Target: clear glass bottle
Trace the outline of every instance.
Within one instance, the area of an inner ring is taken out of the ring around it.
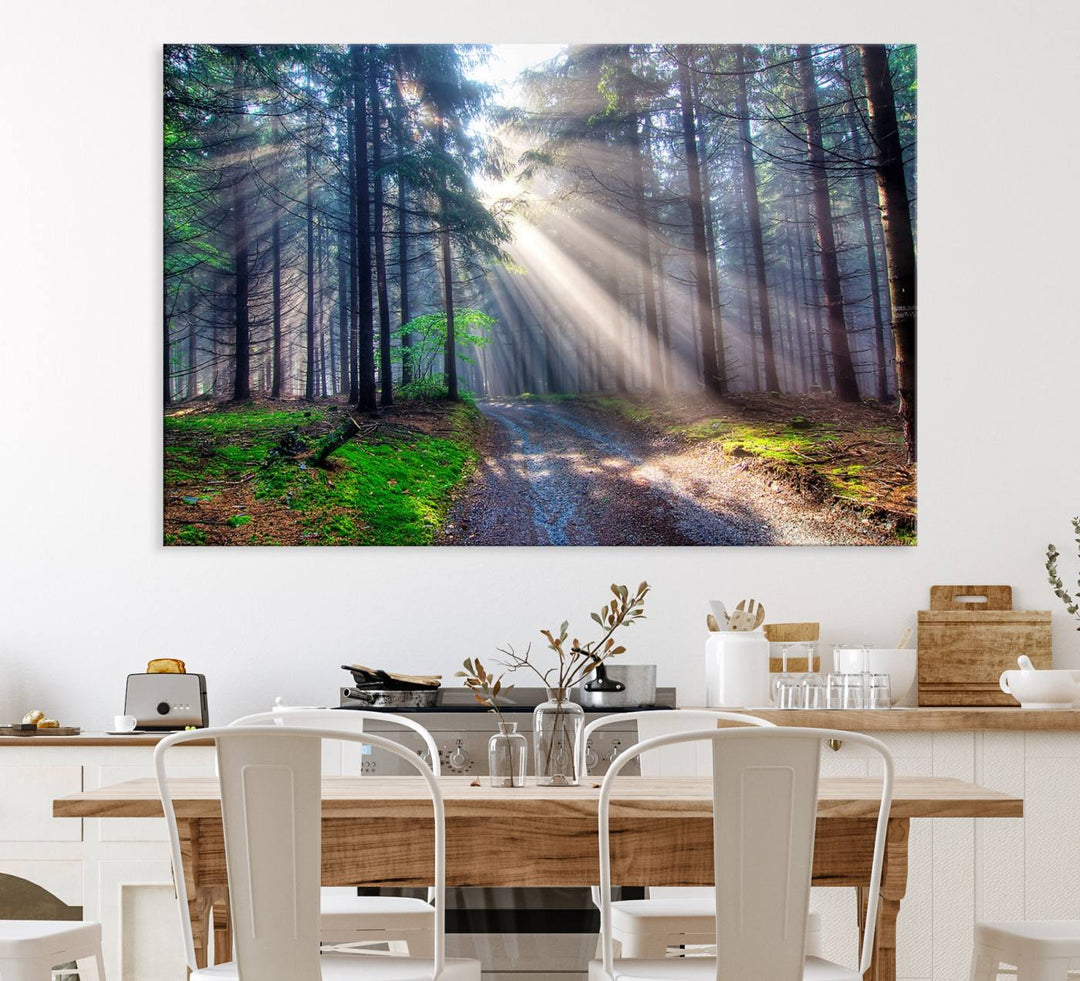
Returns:
[[[553,688],[548,690],[549,700],[534,708],[534,749],[537,783],[541,786],[577,786],[580,781],[578,750],[584,724],[584,712],[581,706],[570,699],[568,690],[564,688]]]
[[[490,783],[493,788],[525,787],[528,752],[528,742],[525,736],[518,733],[518,723],[498,722],[499,731],[490,737],[488,748]]]

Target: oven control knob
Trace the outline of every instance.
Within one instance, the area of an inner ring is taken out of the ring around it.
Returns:
[[[450,752],[447,761],[450,768],[457,771],[461,771],[467,768],[471,762],[469,754],[459,745]]]
[[[609,764],[614,762],[620,752],[620,744],[615,743],[606,757],[606,760]]]
[[[170,710],[170,706],[168,702],[164,702],[157,703],[156,709],[157,713],[163,716],[169,714]]]
[[[587,771],[591,771],[600,761],[600,757],[590,744],[586,747],[585,762]]]

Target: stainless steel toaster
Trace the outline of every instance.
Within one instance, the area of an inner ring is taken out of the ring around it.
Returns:
[[[189,726],[204,727],[209,726],[205,676],[201,674],[138,673],[127,676],[124,714],[134,716],[137,720],[136,729],[164,731],[184,729]]]

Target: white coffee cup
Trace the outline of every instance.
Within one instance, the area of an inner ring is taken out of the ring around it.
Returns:
[[[114,717],[114,731],[119,732],[133,732],[136,728],[138,720],[136,716],[130,715],[118,715]]]

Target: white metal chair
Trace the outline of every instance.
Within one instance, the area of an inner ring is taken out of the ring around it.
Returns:
[[[323,943],[336,946],[379,943],[387,943],[393,952],[402,944],[411,956],[431,958],[434,928],[430,890],[427,903],[421,898],[385,896],[361,896],[353,889],[329,887],[321,890],[321,935]],[[438,747],[431,735],[423,726],[408,717],[391,713],[359,710],[305,709],[282,708],[276,711],[245,716],[232,722],[231,726],[262,725],[270,724],[315,727],[362,733],[366,721],[389,723],[411,730],[420,737],[427,751],[434,775],[439,777],[441,770]]]
[[[1064,981],[1068,972],[1080,970],[1080,920],[1041,920],[1043,921],[985,922],[976,924],[974,948],[969,981],[996,981],[1002,963],[1013,965],[1017,968],[1017,981]]]
[[[611,930],[624,958],[662,958],[670,947],[706,946],[715,944],[715,894],[712,888],[669,887],[648,889],[646,899],[613,901]],[[588,773],[588,740],[594,732],[606,725],[636,722],[639,741],[673,733],[716,729],[719,720],[760,727],[774,727],[774,723],[742,713],[690,710],[657,711],[653,710],[605,716],[592,722],[585,728],[581,745],[580,772]],[[690,743],[670,747],[645,754],[640,763],[642,776],[692,776],[709,769],[709,745]],[[807,931],[807,953],[820,956],[823,949],[821,915],[810,913]],[[594,889],[594,902],[599,905],[598,890]]]
[[[81,978],[84,967],[91,961],[95,963],[97,981],[105,981],[102,953],[100,924],[71,921],[27,920],[0,920],[0,981],[51,981],[53,969],[63,964],[77,961]]]
[[[658,737],[633,745],[614,761],[601,786],[598,809],[602,960],[590,963],[589,981],[840,981],[861,981],[871,962],[893,782],[892,756],[881,742],[863,734],[811,728],[763,727],[691,732]],[[695,741],[711,743],[717,957],[615,960],[611,902],[610,807],[616,777],[631,760],[654,749]],[[805,954],[805,937],[815,835],[821,744],[830,738],[864,744],[880,755],[883,765],[882,790],[875,837],[866,923],[858,971]]]
[[[253,725],[178,732],[162,740],[155,749],[154,764],[168,830],[185,952],[192,981],[408,981],[480,981],[480,963],[472,959],[446,959],[444,924],[445,874],[445,812],[436,777],[414,752],[385,737],[333,729]],[[432,958],[320,954],[321,798],[321,741],[342,740],[375,746],[408,762],[425,781],[432,797],[434,820],[434,937]],[[234,960],[208,968],[197,968],[175,810],[170,792],[165,757],[173,747],[195,739],[213,739],[217,756],[234,945]]]

